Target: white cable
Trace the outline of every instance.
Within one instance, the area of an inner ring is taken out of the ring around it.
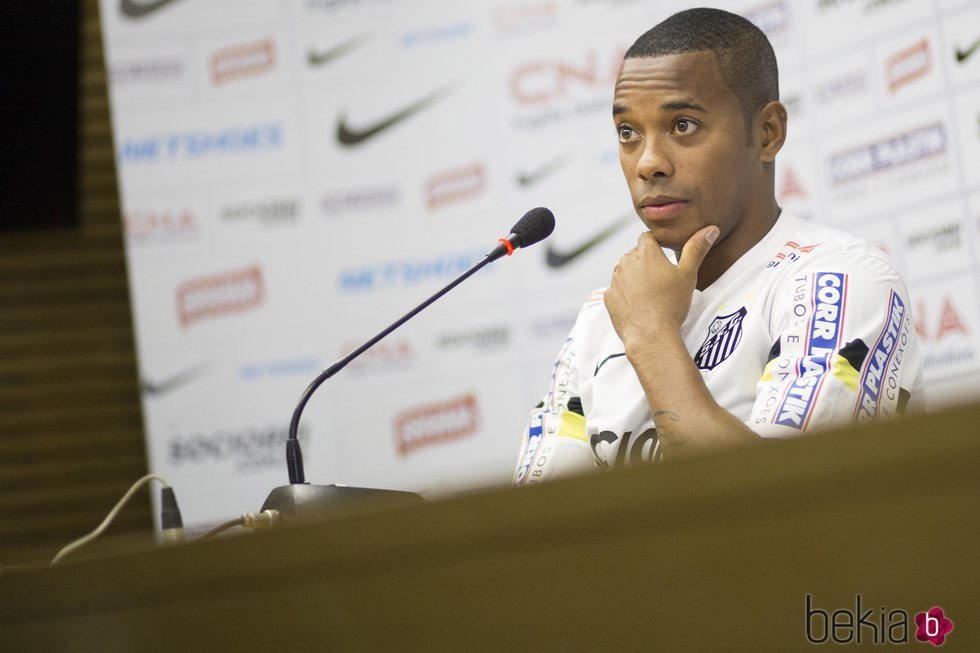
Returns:
[[[165,487],[170,487],[165,479],[157,475],[149,474],[136,481],[110,512],[99,526],[90,533],[70,543],[64,547],[55,555],[50,564],[53,566],[70,553],[85,545],[96,538],[104,532],[115,518],[129,499],[133,496],[138,489],[147,483],[152,480],[157,480]]]

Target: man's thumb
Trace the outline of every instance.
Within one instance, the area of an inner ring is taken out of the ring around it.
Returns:
[[[717,239],[720,233],[719,229],[715,226],[708,226],[695,233],[686,243],[682,251],[679,264],[686,267],[692,266],[695,270],[699,268],[714,243]]]

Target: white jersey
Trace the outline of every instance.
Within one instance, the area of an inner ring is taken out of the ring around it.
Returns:
[[[783,212],[770,232],[707,289],[694,292],[689,313],[681,329],[682,338],[714,400],[762,437],[786,437],[830,426],[869,422],[923,405],[921,360],[906,287],[886,255],[851,235]],[[550,391],[531,415],[513,483],[520,485],[593,467],[612,468],[659,458],[656,426],[643,390],[608,316],[601,289],[592,294],[583,306],[556,360]]]

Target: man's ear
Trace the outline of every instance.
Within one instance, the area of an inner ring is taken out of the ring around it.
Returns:
[[[761,143],[760,160],[769,163],[773,161],[785,142],[787,131],[787,113],[784,105],[777,101],[772,101],[765,105],[760,111],[757,117],[758,132],[761,136]]]

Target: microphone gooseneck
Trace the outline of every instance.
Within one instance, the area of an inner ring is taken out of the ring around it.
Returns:
[[[287,442],[287,466],[290,484],[305,484],[305,475],[300,444],[298,440],[299,422],[303,411],[310,398],[319,386],[389,334],[461,283],[491,262],[503,256],[512,254],[514,249],[530,246],[548,237],[554,229],[555,221],[553,213],[548,208],[538,207],[527,212],[512,228],[510,234],[482,259],[454,280],[382,331],[321,372],[308,386],[302,394],[292,414]]]

